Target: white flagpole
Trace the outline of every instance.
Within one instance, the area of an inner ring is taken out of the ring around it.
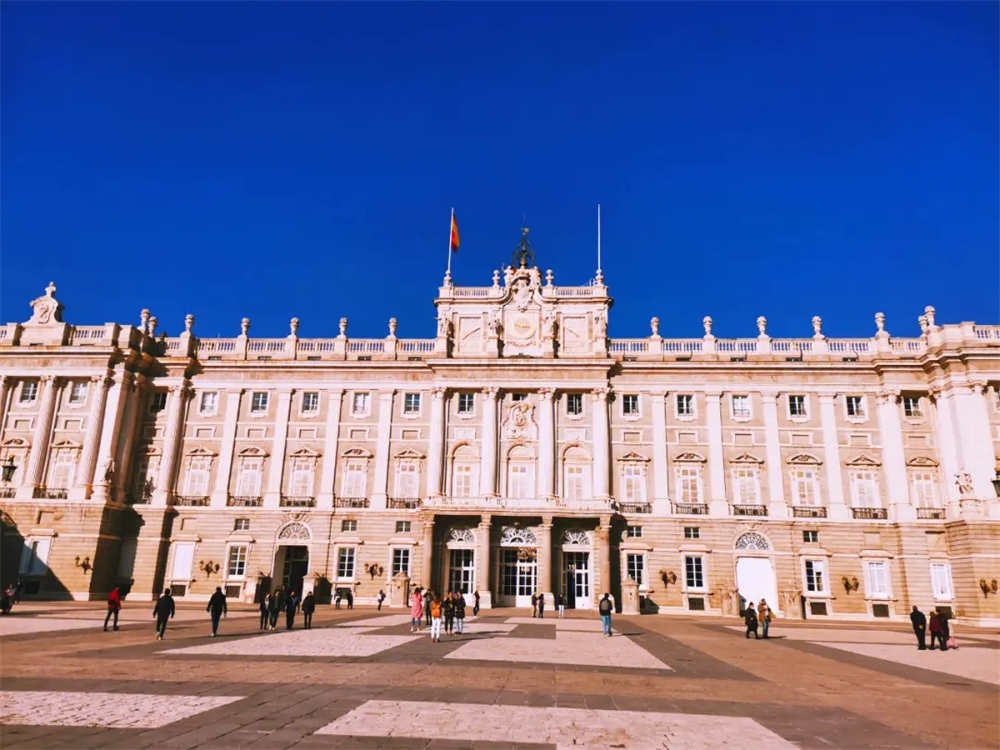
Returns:
[[[599,202],[597,205],[597,270],[599,274],[602,270],[601,265],[601,208]]]
[[[451,242],[452,228],[454,224],[454,209],[452,206],[449,224],[449,230],[448,251],[446,275],[450,278],[451,272],[451,262],[453,251],[452,252]]]

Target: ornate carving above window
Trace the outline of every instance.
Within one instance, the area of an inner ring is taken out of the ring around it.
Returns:
[[[307,541],[311,540],[311,533],[309,529],[305,524],[298,522],[291,522],[280,529],[277,536],[278,540],[302,540]]]
[[[938,462],[931,458],[922,456],[918,456],[910,458],[906,462],[906,466],[917,467],[926,467],[930,468],[939,466]]]
[[[536,547],[538,542],[535,534],[532,529],[512,526],[504,526],[501,531],[500,542],[501,546],[513,546]]]
[[[880,462],[866,455],[862,454],[846,462],[846,465],[858,467],[872,467],[881,466]]]
[[[570,545],[591,546],[590,534],[584,530],[578,530],[568,529],[563,532],[562,541],[562,545]]]
[[[741,535],[736,541],[735,546],[735,550],[745,550],[770,551],[770,545],[764,536],[756,532],[748,532]]]
[[[475,544],[475,534],[471,528],[453,528],[449,530],[448,544]]]
[[[697,462],[702,463],[706,462],[705,457],[695,452],[685,452],[677,455],[674,459],[675,462]]]
[[[787,463],[797,465],[819,465],[822,463],[819,458],[810,454],[802,453],[791,456],[787,459]]]
[[[730,458],[730,463],[745,464],[764,464],[763,460],[747,452],[745,452],[731,459]]]

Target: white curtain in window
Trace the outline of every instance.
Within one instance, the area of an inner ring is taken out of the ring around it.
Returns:
[[[867,562],[868,580],[868,595],[874,597],[889,597],[889,585],[888,564],[883,561]]]
[[[404,460],[400,462],[397,467],[396,480],[396,496],[402,498],[417,498],[419,494],[418,486],[419,482],[418,467],[415,461]]]
[[[510,462],[508,472],[508,496],[512,498],[528,498],[532,496],[532,468],[530,464],[523,462]]]
[[[641,465],[633,463],[626,463],[623,467],[623,496],[626,501],[635,502],[643,502],[646,498],[646,486],[643,468]]]
[[[175,544],[172,574],[172,579],[182,581],[191,579],[191,575],[193,560],[193,556],[195,544],[192,542],[185,542]]]
[[[294,461],[291,479],[291,495],[294,497],[312,497],[314,490],[314,461],[310,458],[299,458]]]
[[[367,467],[364,462],[358,461],[348,461],[343,482],[342,493],[342,497],[366,497],[366,492]]]
[[[186,476],[184,494],[188,496],[201,497],[208,495],[210,464],[210,458],[206,457],[192,457],[189,464],[188,471]]]
[[[933,472],[925,471],[913,472],[912,479],[912,485],[914,500],[917,508],[933,508],[938,507],[938,498],[936,488],[936,481]]]
[[[76,462],[76,448],[63,448],[56,451],[51,466],[48,486],[52,488],[65,489],[71,486],[75,474]]]
[[[951,568],[950,563],[931,563],[931,578],[933,595],[936,600],[951,600],[953,596]]]
[[[261,493],[263,459],[259,457],[242,458],[236,486],[236,495],[240,497],[259,497]]]
[[[701,503],[700,482],[700,473],[698,467],[686,466],[677,468],[678,496],[681,503]]]
[[[852,477],[852,483],[854,507],[863,508],[874,508],[881,507],[880,501],[877,495],[875,472],[865,471],[860,472],[855,472]]]
[[[747,505],[754,505],[759,504],[759,482],[757,469],[752,467],[737,468],[733,472],[733,480],[736,502],[736,504]]]
[[[476,482],[477,478],[476,471],[478,467],[465,463],[461,463],[454,466],[453,490],[453,496],[463,498],[469,498],[476,496]]]
[[[792,477],[793,491],[796,505],[807,506],[814,506],[818,505],[818,495],[816,477],[816,472],[812,469],[799,469],[794,472]]]

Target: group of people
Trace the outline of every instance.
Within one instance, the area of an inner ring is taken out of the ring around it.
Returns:
[[[930,651],[935,650],[935,641],[943,652],[949,648],[957,648],[957,645],[951,635],[949,622],[950,616],[948,610],[936,608],[930,612],[928,617],[918,609],[918,605],[914,605],[910,614],[910,618],[917,641],[917,650],[928,650],[925,640],[928,629],[930,633]]]
[[[417,587],[411,597],[411,632],[420,632],[422,623],[429,627],[432,642],[440,642],[442,626],[445,634],[463,634],[467,606],[463,592],[449,591],[443,599],[439,593]],[[478,615],[480,600],[479,594],[477,590],[473,595],[474,600],[473,613]]]
[[[762,637],[766,639],[769,638],[769,626],[774,617],[773,611],[767,604],[765,599],[762,597],[756,608],[753,602],[748,603],[744,612],[744,619],[746,627],[746,638],[750,639],[751,633],[755,639],[759,639],[758,630],[759,626],[762,631]]]
[[[278,587],[275,591],[267,593],[259,602],[259,609],[260,619],[259,630],[266,631],[273,631],[277,629],[279,615],[283,610],[286,620],[286,630],[293,630],[296,613],[301,610],[303,617],[303,624],[305,629],[311,629],[313,615],[315,611],[315,598],[312,592],[308,593],[300,600],[297,592],[291,589],[287,590],[283,587]]]
[[[14,605],[20,602],[21,596],[23,589],[23,581],[20,579],[15,583],[10,584],[0,591],[0,612],[5,615],[10,613]]]

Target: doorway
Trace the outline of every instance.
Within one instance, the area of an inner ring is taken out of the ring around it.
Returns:
[[[537,586],[537,559],[534,549],[524,548],[504,548],[501,554],[501,593],[506,603],[519,607],[526,607],[531,605],[531,596],[535,593]]]
[[[303,582],[308,570],[309,556],[308,547],[303,545],[280,546],[275,561],[275,570],[281,570],[281,585],[287,590],[295,591],[301,596],[303,588]]]
[[[571,609],[578,608],[588,608],[592,607],[590,584],[589,552],[575,551],[563,553],[564,588],[566,597],[566,606]]]
[[[766,600],[769,606],[778,611],[777,605],[778,601],[775,575],[771,559],[764,557],[738,557],[736,571],[737,587],[740,598],[740,609],[741,613],[747,604],[752,602],[756,606],[762,598]]]

